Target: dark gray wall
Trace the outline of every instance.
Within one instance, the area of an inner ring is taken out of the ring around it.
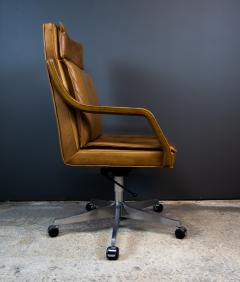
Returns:
[[[155,113],[166,134],[178,148],[177,162],[174,170],[146,169],[135,170],[126,182],[132,189],[138,191],[142,197],[159,197],[163,199],[177,199],[240,198],[239,170],[240,151],[239,147],[240,129],[239,125],[240,115],[240,0],[210,0],[195,1],[191,0],[121,1],[6,1],[0,0],[0,130],[1,134],[0,139],[0,200],[31,200],[86,199],[93,197],[112,198],[111,184],[100,176],[97,169],[65,167],[60,159],[56,128],[47,77],[44,66],[41,24],[48,21],[64,21],[71,36],[85,44],[85,64],[87,69],[93,76],[102,104],[137,106],[147,107]],[[132,118],[109,118],[105,119],[107,131],[149,132],[146,122]]]

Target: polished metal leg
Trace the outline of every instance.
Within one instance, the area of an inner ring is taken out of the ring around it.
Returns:
[[[138,201],[127,202],[127,205],[133,208],[142,209],[159,204],[159,200],[157,199],[150,199],[152,200]]]
[[[154,213],[144,210],[142,210],[130,207],[128,204],[124,203],[124,209],[125,209],[127,213],[125,216],[127,218],[131,219],[144,221],[157,223],[162,224],[172,225],[178,227],[182,226],[181,225],[181,222],[177,220],[162,216],[158,214]]]
[[[114,185],[115,197],[115,203],[114,208],[115,206],[115,218],[112,233],[111,244],[108,248],[107,246],[106,255],[106,257],[110,260],[114,260],[118,259],[119,253],[119,249],[116,245],[116,241],[119,225],[122,214],[123,202],[123,190],[120,186],[115,183]],[[123,185],[123,177],[117,176],[114,177],[114,178],[119,184]]]
[[[116,204],[115,213],[115,218],[112,232],[111,245],[112,247],[116,245],[116,242],[117,234],[119,226],[121,214],[122,205],[123,204],[120,203]]]
[[[123,189],[115,183],[114,185],[115,197],[115,219],[113,228],[112,232],[111,245],[113,248],[116,244],[116,239],[120,221],[122,215],[123,197]],[[114,177],[115,180],[122,185],[123,185],[123,177],[121,177],[117,176],[119,177]]]
[[[123,189],[115,183],[114,184],[115,198],[115,202],[118,203],[122,203],[123,201]],[[124,185],[123,181],[123,177],[116,176],[115,175],[114,180],[118,182],[119,184]]]
[[[105,219],[108,218],[114,218],[114,206],[108,206],[106,207],[98,208],[88,212],[73,216],[61,219],[55,219],[54,224],[57,225],[71,224],[83,222],[91,220]]]

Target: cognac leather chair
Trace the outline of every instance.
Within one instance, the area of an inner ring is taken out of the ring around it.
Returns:
[[[48,232],[52,238],[58,235],[60,225],[78,223],[92,219],[107,218],[115,218],[114,223],[111,243],[106,252],[107,259],[118,259],[119,250],[116,244],[116,237],[120,220],[124,218],[136,220],[152,221],[176,226],[175,236],[181,239],[185,237],[186,229],[179,221],[161,216],[158,212],[162,211],[163,207],[157,199],[145,201],[127,202],[123,200],[123,190],[135,195],[124,186],[123,177],[127,175],[131,169],[141,167],[149,168],[153,167],[166,168],[172,168],[174,164],[176,155],[176,148],[169,143],[152,112],[143,108],[138,108],[107,106],[100,106],[91,77],[84,69],[82,45],[71,39],[68,35],[63,24],[45,23],[43,27],[43,33],[45,57],[52,94],[53,101],[58,128],[61,155],[64,163],[71,166],[92,166],[101,168],[101,173],[114,182],[115,200],[112,202],[100,200],[91,200],[86,206],[87,212],[73,217],[55,220],[53,225],[49,225]],[[101,118],[102,114],[142,116],[146,118],[153,130],[154,135],[127,135],[103,134],[102,129],[102,122]]]

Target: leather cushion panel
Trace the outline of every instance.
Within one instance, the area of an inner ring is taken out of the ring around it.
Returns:
[[[68,107],[68,112],[65,113],[66,116],[65,118],[65,122],[67,122],[71,124],[72,130],[77,148],[78,150],[80,147],[79,142],[79,138],[77,125],[77,121],[76,114],[75,110],[71,108],[66,105],[67,109]],[[57,63],[61,80],[62,80],[63,84],[66,88],[68,90],[72,89],[71,87],[71,83],[68,73],[65,69],[65,66],[62,61],[58,60]],[[60,112],[60,115],[62,115],[65,114]],[[65,103],[63,100],[62,103]],[[73,91],[68,91],[71,92]]]
[[[81,44],[71,39],[68,35],[65,29],[63,24],[60,24],[59,29],[59,43],[60,55],[62,59],[66,59],[72,62],[80,68],[82,69],[84,68],[83,63],[83,48]]]
[[[57,26],[52,23],[45,23],[43,26],[43,34],[44,48],[45,58],[46,60],[51,59],[58,59],[60,58],[58,48],[58,43],[57,45],[58,39]]]
[[[133,150],[101,149],[80,149],[77,153],[65,163],[71,165],[76,165],[84,166],[82,165],[93,166],[113,166],[120,167],[118,166],[125,167],[163,167],[163,154],[161,150],[156,151],[152,150]],[[173,154],[174,158],[175,156],[174,152]]]
[[[59,94],[53,90],[53,99],[55,107],[55,112],[57,120],[58,127],[59,139],[60,142],[62,159],[65,160],[72,156],[77,152],[78,148],[74,134],[72,123],[72,121],[73,117],[71,112],[65,102],[64,102]]]
[[[161,151],[161,146],[158,140],[155,136],[141,135],[120,135],[104,134],[99,137],[93,141],[89,142],[85,145],[85,147],[90,148],[110,148],[141,149],[160,149]],[[173,145],[172,147],[171,145],[171,150],[175,152],[176,152],[176,150]]]
[[[79,68],[74,64],[68,60],[64,60],[64,64],[66,65],[70,77],[74,92],[75,99],[81,104],[94,105],[99,105],[99,103],[94,86],[93,82],[90,76],[84,71]],[[100,136],[102,130],[101,119],[101,115],[98,114],[84,113],[77,111],[77,119],[79,134],[80,143],[80,147],[84,146],[89,142],[94,140]]]
[[[67,159],[78,151],[79,147],[78,142],[78,138],[76,124],[75,111],[69,108],[59,95],[55,90],[53,85],[51,85],[52,95],[54,106],[58,127],[59,138],[61,150],[61,153],[63,160]],[[43,34],[44,44],[45,58],[48,59],[55,58],[59,58],[57,32],[57,26],[51,23],[43,24]],[[58,62],[57,66],[57,70],[60,77],[66,89],[68,85],[65,77],[61,62],[57,61]],[[51,78],[49,79],[51,84]]]

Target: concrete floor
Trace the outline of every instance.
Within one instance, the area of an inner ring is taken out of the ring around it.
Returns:
[[[203,201],[201,202],[166,202],[164,214],[169,216],[180,218],[189,231],[187,237],[183,240],[179,240],[174,237],[174,230],[170,227],[147,226],[137,222],[130,222],[124,221],[118,237],[118,245],[120,249],[120,257],[118,261],[106,261],[105,256],[105,249],[109,242],[111,231],[111,220],[105,220],[64,228],[57,238],[49,238],[45,232],[54,217],[67,216],[84,211],[84,203],[74,202],[41,202],[19,203],[0,203],[0,281],[116,281],[231,281],[240,281],[240,201]]]

